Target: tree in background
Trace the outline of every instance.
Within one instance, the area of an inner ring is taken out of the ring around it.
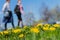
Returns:
[[[40,23],[42,21],[44,23],[48,23],[48,22],[50,19],[52,15],[51,14],[49,11],[49,10],[45,3],[43,1],[42,6],[40,10],[40,14],[41,16]]]
[[[54,21],[60,21],[60,7],[58,5],[56,6],[52,9],[49,11],[52,13]]]
[[[26,25],[33,25],[35,21],[35,18],[32,12],[29,12],[29,13],[25,15],[25,21]]]
[[[57,4],[56,9],[57,19],[56,17],[57,21],[60,21],[60,8]]]
[[[45,3],[42,3],[42,6],[40,11],[41,19],[39,21],[43,23],[50,23],[51,21],[51,23],[55,22],[54,13],[50,12],[52,11],[48,9],[48,5],[47,7]]]

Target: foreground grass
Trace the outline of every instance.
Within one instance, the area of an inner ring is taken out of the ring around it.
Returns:
[[[60,24],[53,24],[55,25],[51,24],[53,25],[49,24],[43,24],[45,25],[41,24],[37,24],[36,26],[25,26],[24,28],[20,28],[18,27],[14,29],[10,29],[2,32],[0,32],[0,40],[60,40]]]

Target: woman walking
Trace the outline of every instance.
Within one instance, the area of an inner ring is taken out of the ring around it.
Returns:
[[[21,0],[18,0],[17,4],[14,10],[14,11],[16,14],[18,18],[18,25],[19,27],[19,23],[22,28],[23,26],[22,17],[21,16],[23,12],[24,14],[22,4],[21,5]]]
[[[12,12],[10,9],[10,0],[6,0],[6,2],[3,6],[3,9],[2,10],[4,14],[4,20],[3,21],[5,26],[5,30],[7,30],[7,23],[12,23],[13,29],[14,27],[13,19]]]

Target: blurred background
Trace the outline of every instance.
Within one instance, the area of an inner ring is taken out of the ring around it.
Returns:
[[[44,24],[49,23],[49,24],[60,23],[60,0],[22,0],[22,4],[24,9],[24,12],[26,13],[22,14],[22,17],[24,25],[35,25],[40,23]],[[14,23],[16,27],[17,25],[17,17],[15,13],[14,14],[14,9],[17,3],[17,0],[11,0],[10,5],[10,7],[13,13]],[[4,28],[4,23],[2,22],[3,20],[3,13],[1,12],[2,10],[3,5],[5,2],[5,0],[0,0],[0,24],[1,28]],[[11,28],[12,27],[10,23],[8,24],[8,28]]]

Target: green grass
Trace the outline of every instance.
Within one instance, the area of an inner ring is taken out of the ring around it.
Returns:
[[[21,32],[14,34],[16,33],[12,33],[12,29],[10,29],[8,34],[4,35],[6,34],[1,35],[0,33],[0,40],[60,40],[60,28],[56,28],[56,30],[52,31],[46,30],[48,31],[42,30],[43,29],[39,28],[39,33],[36,33],[30,32],[31,27],[26,27],[26,29],[22,28],[19,29],[23,30]],[[24,34],[24,37],[20,38],[19,37],[20,34]],[[18,29],[17,27],[16,29]]]

